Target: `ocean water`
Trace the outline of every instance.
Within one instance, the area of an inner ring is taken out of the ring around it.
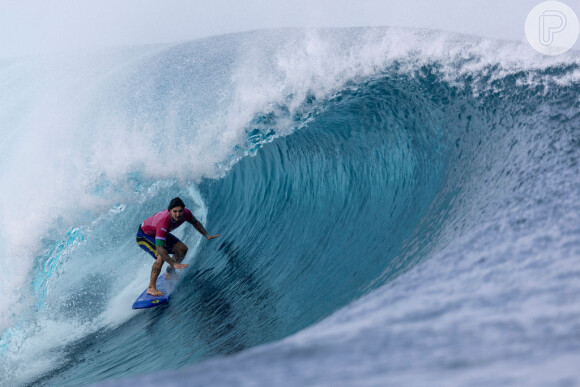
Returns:
[[[214,37],[184,43],[1,61],[0,232],[3,242],[0,318],[0,385],[76,386],[81,385],[295,385],[580,386],[580,56],[575,50],[557,57],[543,57],[525,43],[493,40],[438,31],[384,28],[260,31]],[[222,233],[219,239],[203,241],[192,227],[183,226],[174,233],[191,248],[178,287],[169,304],[149,310],[131,311],[131,304],[147,284],[152,261],[133,241],[139,222],[165,207],[173,196],[180,196],[211,233]]]

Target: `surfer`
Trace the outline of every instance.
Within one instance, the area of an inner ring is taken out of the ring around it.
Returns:
[[[136,238],[138,245],[155,259],[151,272],[150,283],[146,293],[155,296],[160,296],[164,294],[156,288],[156,282],[165,261],[170,265],[167,269],[166,278],[174,274],[176,269],[180,270],[185,268],[189,265],[181,263],[188,251],[188,247],[170,232],[178,227],[187,221],[193,225],[196,230],[209,240],[219,237],[220,235],[209,235],[201,223],[195,217],[189,209],[185,208],[184,202],[178,197],[171,200],[167,210],[161,211],[146,219],[139,227]]]

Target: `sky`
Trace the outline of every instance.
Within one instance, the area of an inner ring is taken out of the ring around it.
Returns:
[[[251,30],[284,27],[328,27],[383,26],[429,28],[510,40],[525,40],[524,24],[528,13],[542,1],[534,0],[397,0],[296,0],[292,1],[272,0],[215,0],[209,1],[181,0],[1,0],[0,5],[0,58],[34,55],[83,49],[95,49],[133,45],[180,42],[214,35]],[[580,0],[564,1],[580,16]],[[575,49],[580,48],[580,43],[576,42]]]

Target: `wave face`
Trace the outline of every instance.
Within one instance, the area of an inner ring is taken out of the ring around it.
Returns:
[[[223,36],[171,46],[140,47],[112,52],[0,63],[0,80],[7,91],[1,101],[2,117],[0,217],[7,255],[0,259],[8,271],[0,286],[8,302],[1,306],[0,384],[83,385],[110,379],[112,385],[157,383],[220,384],[423,384],[438,379],[442,385],[580,383],[575,365],[580,359],[579,321],[580,191],[580,70],[577,52],[557,58],[540,57],[525,45],[427,31],[363,28],[338,30],[278,30]],[[152,261],[133,241],[138,223],[166,205],[173,196],[181,196],[210,232],[223,234],[219,239],[203,242],[191,227],[183,227],[174,233],[189,246],[188,268],[168,306],[133,312],[129,306],[147,284]]]

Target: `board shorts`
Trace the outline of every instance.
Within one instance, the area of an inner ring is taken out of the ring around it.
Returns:
[[[155,241],[155,236],[151,236],[144,233],[140,225],[136,237],[137,244],[144,250],[148,253],[155,259],[157,259],[157,255]],[[176,237],[170,233],[167,233],[166,238],[165,248],[169,254],[174,254],[173,248],[180,240]]]

